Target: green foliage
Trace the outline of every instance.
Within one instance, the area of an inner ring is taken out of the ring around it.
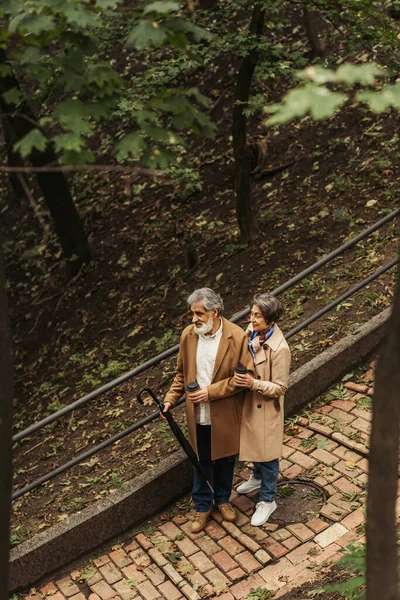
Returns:
[[[346,550],[344,554],[337,564],[345,569],[349,576],[346,580],[338,584],[332,584],[324,586],[324,591],[337,591],[347,600],[364,600],[366,596],[366,588],[365,584],[366,570],[366,549],[364,544],[359,544],[355,546],[351,544]]]
[[[127,51],[132,45],[137,51],[137,61],[147,62],[148,57],[140,54],[148,49],[169,46],[190,57],[190,61],[198,66],[194,45],[212,37],[207,30],[186,19],[179,1],[157,1],[136,9],[119,6],[119,0],[100,0],[94,3],[78,0],[51,3],[44,0],[32,0],[28,4],[23,0],[6,0],[3,4],[4,18],[2,35],[5,50],[11,61],[18,61],[22,77],[37,83],[35,99],[40,109],[40,121],[63,163],[78,164],[95,160],[96,154],[88,147],[93,137],[101,132],[102,123],[118,115],[118,106],[129,107],[130,134],[114,143],[114,152],[118,160],[140,160],[151,167],[165,167],[172,161],[176,160],[177,152],[169,147],[185,142],[179,132],[189,132],[212,137],[216,128],[204,111],[209,104],[196,88],[171,87],[171,79],[160,80],[147,96],[139,95],[131,102],[133,88],[129,76],[121,77],[110,57],[110,47],[101,47],[107,39],[110,23],[115,23],[124,30],[122,51]],[[25,158],[34,149],[43,150],[48,142],[43,131],[36,129],[14,146]],[[6,101],[17,106],[25,99],[21,89],[13,88],[4,95]],[[3,63],[1,74],[5,76],[10,73],[10,65]]]
[[[257,587],[258,588],[253,588],[251,589],[249,594],[244,597],[244,600],[268,600],[274,596],[274,592],[272,592],[269,590],[265,588]]]

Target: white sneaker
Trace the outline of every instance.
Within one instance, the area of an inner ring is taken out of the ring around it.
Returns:
[[[243,494],[249,493],[253,491],[257,490],[261,488],[261,479],[256,479],[252,474],[249,479],[245,482],[238,486],[236,490],[238,493]]]
[[[262,501],[256,504],[256,509],[251,520],[251,526],[260,526],[267,522],[271,514],[276,510],[277,506],[275,501],[269,502]]]

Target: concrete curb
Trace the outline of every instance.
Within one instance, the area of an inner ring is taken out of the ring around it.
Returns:
[[[53,571],[69,563],[131,527],[139,524],[155,514],[190,489],[192,474],[191,465],[182,452],[178,451],[165,459],[150,471],[139,476],[123,485],[121,489],[107,498],[99,501],[45,531],[38,534],[11,550],[10,563],[10,592],[31,585]],[[385,325],[390,315],[390,309],[387,309],[354,332],[294,372],[290,377],[285,411],[286,416],[294,413],[303,407],[378,348],[383,336]]]

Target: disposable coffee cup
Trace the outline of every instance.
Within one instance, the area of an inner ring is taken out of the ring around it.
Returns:
[[[239,374],[246,374],[248,371],[248,369],[243,365],[239,363],[235,368],[234,371]]]
[[[192,382],[189,382],[186,386],[186,390],[189,392],[194,392],[200,389],[200,386],[198,382],[196,381]]]

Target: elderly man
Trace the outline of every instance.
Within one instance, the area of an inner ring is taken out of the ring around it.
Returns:
[[[213,502],[220,511],[224,520],[234,521],[236,517],[235,511],[229,502],[232,486],[235,457],[239,450],[239,436],[244,390],[235,386],[233,376],[235,366],[240,362],[253,372],[253,366],[247,343],[247,338],[242,329],[221,316],[223,305],[221,297],[209,288],[201,288],[193,292],[188,298],[193,324],[185,328],[181,336],[177,367],[177,373],[164,401],[164,413],[174,406],[185,391],[187,383],[197,381],[201,388],[197,392],[186,393],[186,412],[190,441],[210,482],[214,489],[214,496],[201,475],[194,468],[194,482],[192,495],[196,510],[195,519],[192,523],[192,532],[196,533],[203,529],[213,508]]]

